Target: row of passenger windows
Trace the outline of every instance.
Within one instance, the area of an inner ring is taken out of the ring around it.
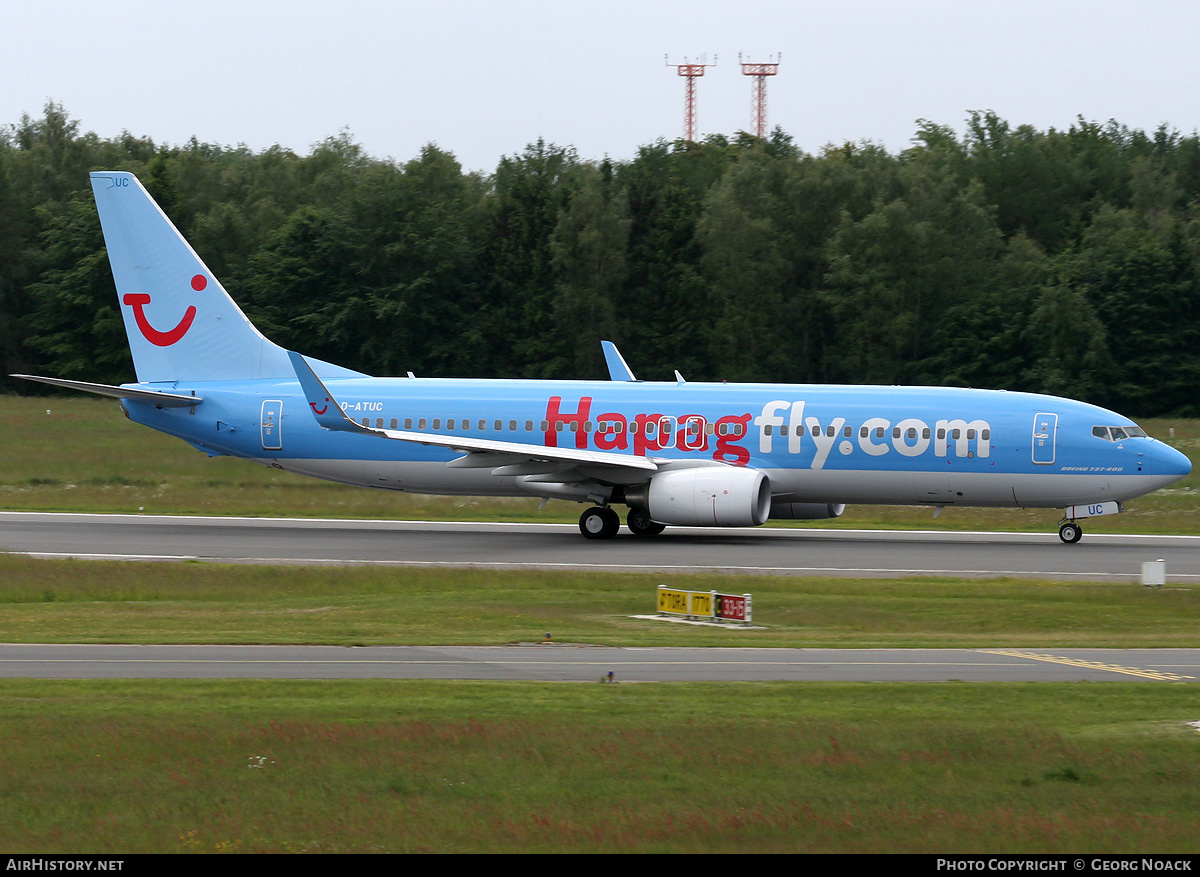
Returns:
[[[898,426],[891,429],[891,437],[899,440],[902,436],[909,440],[914,440],[919,436],[916,428],[901,430]],[[884,439],[886,435],[885,427],[876,427],[873,431],[863,425],[859,431],[859,438],[866,439],[873,433],[875,439]],[[954,440],[962,439],[962,429],[955,428],[949,431],[950,438]],[[852,438],[854,434],[853,427],[847,426],[841,431],[844,438]],[[979,432],[979,438],[985,441],[990,441],[990,429],[984,429]],[[824,429],[824,435],[831,438],[837,434],[835,428],[831,425]],[[931,438],[931,429],[925,426],[920,432],[922,440]],[[936,432],[938,441],[947,438],[947,430],[939,427]],[[966,432],[966,439],[976,440],[977,431],[970,427]],[[822,434],[821,427],[813,425],[810,429],[811,435],[815,437]],[[778,426],[778,435],[785,436],[789,434],[788,426]],[[804,427],[796,427],[796,434],[804,434]]]
[[[488,421],[451,418],[445,420],[445,430],[477,431],[484,432],[488,430]],[[705,435],[742,436],[745,426],[740,423],[725,423],[715,424],[706,422],[704,428]],[[591,433],[594,428],[606,433],[619,434],[625,431],[626,424],[620,421],[603,420],[596,423],[587,420],[582,426],[585,433]],[[423,431],[429,429],[442,431],[442,419],[405,418],[403,429]],[[917,440],[918,434],[916,427],[905,430],[896,427],[891,430],[892,439]],[[873,431],[864,425],[859,431],[860,438],[865,439],[873,432],[876,439],[885,439],[885,427],[876,427]],[[1113,427],[1111,431],[1122,439],[1128,435],[1145,435],[1136,427],[1122,429]],[[690,418],[686,423],[687,434],[695,436],[700,434],[700,421]],[[654,435],[660,427],[655,421],[645,423],[645,435]],[[519,432],[520,421],[509,420],[506,427],[509,432]],[[505,430],[505,421],[493,420],[492,430],[499,433]],[[1106,439],[1108,427],[1095,427],[1092,434]],[[948,432],[951,440],[961,440],[963,431],[956,428]],[[535,421],[524,420],[524,432],[533,433]],[[979,431],[979,439],[990,442],[990,428]],[[946,428],[938,428],[935,435],[939,441],[947,438]],[[844,438],[853,438],[853,427],[845,426],[842,431]],[[563,421],[556,421],[554,430],[562,432],[569,425]],[[635,435],[640,425],[634,421],[628,424],[628,432]],[[387,429],[399,429],[399,423],[397,418],[390,418]],[[779,436],[788,436],[789,426],[781,425],[777,427]],[[829,425],[823,433],[830,438],[836,435],[835,426]],[[966,429],[966,440],[976,440],[976,429]],[[926,427],[921,430],[921,439],[931,439],[931,429]],[[821,428],[815,425],[809,429],[813,437],[823,434]],[[579,432],[579,421],[571,421],[568,428],[572,432]],[[549,421],[541,420],[540,431],[544,432],[550,429]],[[384,428],[384,418],[375,418],[375,428]],[[371,418],[362,418],[361,422],[364,427],[371,427]],[[804,427],[796,426],[796,435],[804,435]],[[673,428],[668,419],[662,429]]]
[[[1145,437],[1146,433],[1140,427],[1134,426],[1120,427],[1094,426],[1092,429],[1092,434],[1097,437],[1109,441],[1121,441],[1127,438],[1138,437]]]
[[[488,430],[488,420],[477,420],[474,427],[471,420],[450,418],[445,421],[445,430],[477,431],[483,432]],[[415,428],[419,431],[429,430],[442,431],[442,419],[406,418],[404,422],[404,430],[411,430]],[[626,423],[606,420],[594,424],[590,421],[583,422],[583,431],[590,433],[595,428],[602,432],[617,434],[625,432]],[[740,436],[744,431],[744,425],[739,423],[719,424],[706,423],[704,431],[709,434]],[[554,429],[561,432],[568,428],[572,432],[578,432],[581,426],[578,421],[569,422],[556,421]],[[700,423],[696,420],[687,421],[686,428],[689,435],[699,435]],[[658,423],[651,421],[645,424],[645,434],[654,435],[658,430]],[[496,420],[491,423],[494,432],[503,432],[506,425],[503,420]],[[506,427],[509,432],[519,432],[520,421],[509,420]],[[524,420],[524,432],[534,432],[534,420]],[[628,432],[635,435],[640,428],[636,421],[628,424]],[[399,423],[397,418],[391,418],[386,428],[399,429]],[[375,428],[385,428],[385,418],[375,418]],[[549,421],[541,420],[540,431],[544,432],[550,429]],[[364,427],[371,427],[371,418],[362,418],[361,423]]]

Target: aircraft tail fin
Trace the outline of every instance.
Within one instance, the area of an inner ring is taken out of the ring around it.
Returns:
[[[134,175],[126,172],[102,171],[90,175],[121,309],[139,383],[290,378],[295,375],[284,349],[272,343],[257,330]],[[317,366],[325,376],[356,376],[360,373],[318,362]]]

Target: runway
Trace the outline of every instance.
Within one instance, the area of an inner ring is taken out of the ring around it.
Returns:
[[[1086,535],[1079,545],[1063,545],[1055,533],[1016,533],[755,528],[671,528],[656,538],[637,538],[624,531],[610,541],[585,541],[574,524],[485,523],[69,514],[0,512],[0,550],[38,556],[133,560],[201,560],[218,562],[292,564],[376,564],[422,566],[461,566],[502,569],[574,569],[668,573],[720,572],[735,575],[754,575],[1023,577],[1138,582],[1143,561],[1165,559],[1168,582],[1200,582],[1200,536]]]
[[[0,644],[0,677],[55,679],[407,679],[598,682],[612,674],[613,682],[726,682],[730,681],[947,682],[1200,681],[1200,649],[1049,649],[957,649],[873,650],[725,648],[625,648],[535,644],[487,647],[422,647],[59,645]]]

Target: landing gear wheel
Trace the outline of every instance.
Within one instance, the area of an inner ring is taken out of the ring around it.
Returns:
[[[1081,526],[1072,521],[1070,522],[1065,522],[1060,526],[1059,535],[1063,543],[1068,544],[1075,544],[1081,540],[1083,533]]]
[[[584,511],[579,522],[580,531],[588,539],[612,539],[619,530],[620,520],[616,512],[607,507],[591,507]]]
[[[627,526],[632,533],[639,536],[651,536],[659,534],[665,530],[665,525],[653,521],[645,509],[637,508],[631,508],[626,519]]]

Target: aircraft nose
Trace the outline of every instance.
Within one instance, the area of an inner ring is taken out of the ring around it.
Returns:
[[[1155,441],[1146,455],[1147,469],[1153,474],[1169,479],[1166,483],[1172,483],[1192,473],[1192,464],[1190,459],[1181,452],[1161,441]]]

